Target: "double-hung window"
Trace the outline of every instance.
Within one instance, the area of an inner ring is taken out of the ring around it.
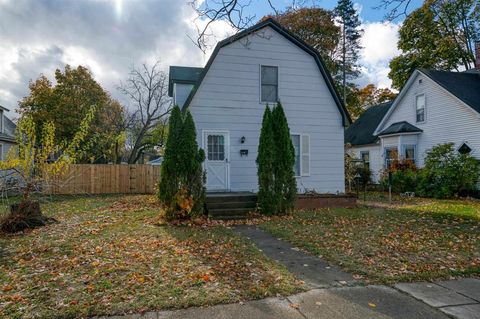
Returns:
[[[310,142],[309,135],[301,134],[291,134],[291,138],[294,149],[294,153],[295,161],[293,169],[294,169],[294,173],[296,177],[305,176],[310,176]]]
[[[370,168],[370,164],[369,151],[361,151],[360,153],[360,157],[362,161],[366,167]]]
[[[424,94],[420,94],[415,97],[416,117],[416,121],[417,123],[426,121],[425,120],[425,96]]]
[[[398,158],[398,152],[397,147],[388,147],[384,149],[384,156],[385,160],[384,167],[387,169],[389,169],[393,161],[397,160]]]
[[[416,158],[416,146],[414,145],[404,145],[404,159],[406,160],[410,160],[414,162],[415,162]]]
[[[278,67],[274,66],[261,66],[261,102],[270,102],[274,103],[278,102]]]

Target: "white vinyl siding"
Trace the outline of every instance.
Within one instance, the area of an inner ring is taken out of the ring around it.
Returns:
[[[228,130],[230,134],[230,178],[232,191],[258,191],[257,166],[255,162],[258,149],[258,142],[265,105],[261,104],[260,65],[276,65],[279,71],[278,88],[291,133],[298,132],[309,136],[310,158],[309,175],[297,178],[297,185],[300,192],[306,188],[321,193],[341,193],[345,192],[344,173],[344,129],[341,115],[313,57],[270,28],[261,29],[261,36],[253,35],[238,41],[233,42],[221,48],[200,85],[190,104],[189,108],[194,118],[197,130],[197,138],[201,137],[202,130]],[[239,155],[242,149],[248,150],[248,156]],[[241,143],[241,136],[245,136],[245,143]]]
[[[383,168],[383,162],[381,152],[381,146],[378,144],[370,144],[372,145],[356,146],[352,147],[348,152],[348,153],[352,154],[353,157],[357,159],[362,159],[362,154],[368,153],[369,157],[369,162],[368,160],[369,167],[371,174],[371,179],[373,183],[378,183],[380,179]]]

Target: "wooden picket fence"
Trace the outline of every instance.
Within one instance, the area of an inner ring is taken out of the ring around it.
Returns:
[[[150,194],[154,194],[160,175],[160,166],[155,166],[144,164],[127,165],[125,164],[114,165],[106,164],[77,164],[68,166],[65,173],[61,177],[51,181],[45,189],[46,192],[52,194]]]

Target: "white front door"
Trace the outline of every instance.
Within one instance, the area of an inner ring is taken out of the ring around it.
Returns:
[[[208,191],[229,191],[229,133],[224,131],[204,131],[204,148],[206,157],[205,164],[206,175],[207,179],[206,186]]]

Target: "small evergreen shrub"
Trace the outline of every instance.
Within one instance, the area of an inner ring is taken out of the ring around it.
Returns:
[[[175,219],[188,218],[203,213],[205,198],[205,181],[206,177],[202,167],[202,164],[205,159],[205,155],[203,150],[199,148],[196,139],[196,130],[193,118],[188,110],[184,117],[178,106],[175,106],[172,110],[169,121],[169,135],[167,139],[166,146],[159,185],[158,197],[164,206],[167,219]]]
[[[476,190],[480,176],[480,165],[478,161],[469,154],[461,154],[456,151],[453,143],[447,143],[438,145],[432,148],[427,154],[424,167],[420,172],[419,177],[419,183],[417,189],[418,194],[425,197],[446,198],[450,198],[456,196],[464,192],[468,192]]]

